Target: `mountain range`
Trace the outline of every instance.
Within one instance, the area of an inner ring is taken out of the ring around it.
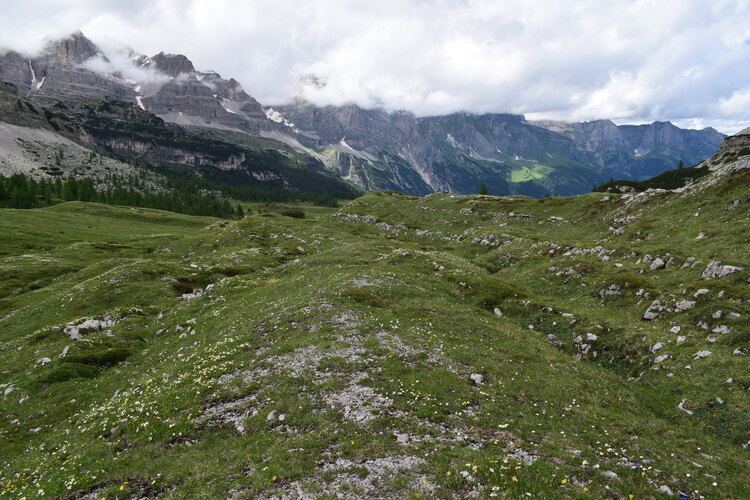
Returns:
[[[263,106],[233,78],[226,79],[214,71],[198,71],[185,55],[160,53],[150,57],[131,51],[107,55],[79,31],[61,40],[49,41],[41,53],[31,58],[10,50],[0,56],[0,81],[10,83],[21,97],[80,123],[82,115],[87,125],[70,134],[102,152],[151,161],[164,161],[165,152],[145,142],[112,130],[139,130],[156,115],[173,134],[188,135],[202,143],[217,141],[235,153],[216,156],[172,148],[166,155],[174,163],[217,167],[237,182],[267,182],[282,187],[295,187],[294,176],[248,156],[248,141],[268,155],[294,159],[292,167],[340,180],[365,190],[396,190],[421,196],[432,192],[473,193],[484,183],[491,194],[566,195],[588,192],[592,186],[612,178],[642,180],[679,165],[694,165],[715,153],[725,136],[713,129],[683,130],[668,122],[619,126],[608,120],[578,123],[528,121],[522,115],[457,113],[422,118],[409,112],[361,108],[355,104],[318,107],[301,98],[281,106]],[[118,107],[115,126],[102,116],[102,100],[108,102],[107,111]],[[99,135],[89,133],[98,128]]]

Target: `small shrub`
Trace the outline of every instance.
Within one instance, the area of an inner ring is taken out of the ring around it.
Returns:
[[[75,355],[68,358],[70,362],[93,366],[104,367],[111,367],[125,360],[132,355],[132,350],[125,348],[112,348]]]
[[[289,210],[284,210],[280,212],[281,215],[289,217],[302,219],[305,218],[305,212],[301,210],[295,209],[287,209]]]
[[[522,297],[523,295],[516,287],[506,282],[495,280],[479,284],[471,284],[465,291],[466,295],[474,300],[477,306],[483,309],[490,310],[501,305],[508,299]]]
[[[350,290],[347,294],[351,299],[359,303],[375,307],[382,307],[387,305],[391,302],[383,298],[378,295],[363,289],[353,289],[355,290]]]
[[[38,381],[43,384],[51,384],[65,381],[76,378],[94,378],[98,375],[99,371],[97,367],[85,364],[72,362],[63,362],[57,366],[48,373],[40,377]]]

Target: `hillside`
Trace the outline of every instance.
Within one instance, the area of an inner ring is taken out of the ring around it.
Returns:
[[[493,197],[434,194],[421,198],[389,192],[370,193],[332,213],[303,219],[263,213],[231,222],[142,209],[73,202],[42,209],[0,211],[0,348],[0,484],[3,496],[81,498],[390,498],[399,497],[618,498],[747,498],[750,438],[747,357],[750,346],[749,246],[750,157],[724,153],[705,164],[712,171],[681,192],[653,190],[637,194],[594,193],[570,198]]]
[[[361,192],[356,187],[333,177],[325,171],[324,165],[313,157],[274,140],[210,129],[175,125],[124,101],[105,98],[93,98],[67,104],[57,101],[47,107],[18,93],[18,88],[10,84],[0,85],[0,175],[21,174],[39,180],[90,179],[99,189],[110,189],[115,186],[138,184],[152,191],[174,191],[189,185],[188,191],[206,190],[233,196],[242,191],[258,193],[246,201],[283,197],[302,200],[313,199],[330,204],[337,198],[351,199]]]

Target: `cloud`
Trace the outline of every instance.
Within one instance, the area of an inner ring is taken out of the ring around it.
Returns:
[[[103,73],[115,74],[124,80],[129,80],[141,83],[154,84],[165,83],[170,80],[170,77],[153,68],[143,67],[138,66],[130,57],[123,52],[117,51],[111,51],[107,53],[107,57],[94,57],[84,62],[82,66],[94,72]]]
[[[113,0],[72,0],[64,2],[29,0],[12,4],[4,13],[5,29],[0,35],[0,45],[32,50],[42,37],[80,28],[104,49],[125,44],[149,55],[162,51],[187,54],[199,69],[211,69],[238,79],[246,90],[267,105],[287,102],[300,91],[302,77],[314,75],[327,83],[324,87],[302,85],[305,97],[319,104],[356,102],[364,106],[381,105],[427,115],[457,111],[526,113],[529,117],[574,120],[605,118],[635,121],[668,119],[681,123],[740,123],[750,118],[750,85],[750,2],[746,0],[611,0],[605,5],[598,0],[525,0],[381,0],[373,3],[348,0],[251,0],[138,0],[126,3]]]

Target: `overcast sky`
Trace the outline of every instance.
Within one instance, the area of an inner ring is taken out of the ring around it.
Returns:
[[[586,120],[608,118],[624,124],[666,119],[690,129],[712,126],[728,134],[750,126],[750,0],[376,0],[128,0],[6,0],[0,22],[0,45],[28,52],[38,49],[44,36],[58,37],[79,28],[105,51],[124,44],[150,56],[160,51],[186,54],[198,69],[214,69],[226,77],[235,77],[249,93],[266,105],[284,103],[300,93],[317,104],[355,102],[365,107],[380,106],[428,115],[457,111],[522,113],[531,119]],[[326,85],[322,87],[301,84],[311,74]]]

